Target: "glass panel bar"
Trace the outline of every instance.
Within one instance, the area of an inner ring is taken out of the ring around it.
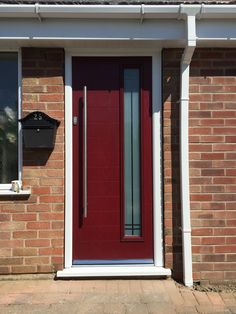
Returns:
[[[6,53],[0,52],[0,184],[9,183],[13,180],[18,180],[18,57],[17,53]]]
[[[139,69],[125,69],[124,72],[124,204],[125,236],[141,236],[141,217],[140,194],[140,96]]]

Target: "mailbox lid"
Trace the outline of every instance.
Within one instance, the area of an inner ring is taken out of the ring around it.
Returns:
[[[44,113],[39,111],[36,111],[29,114],[25,117],[19,120],[22,124],[22,128],[25,129],[32,129],[37,128],[41,129],[45,128],[50,129],[56,128],[59,126],[60,122],[57,120],[48,116],[48,115]]]

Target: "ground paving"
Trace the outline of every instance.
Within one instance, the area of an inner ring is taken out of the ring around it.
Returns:
[[[203,292],[184,287],[175,283],[172,279],[161,280],[155,279],[146,280],[134,279],[120,280],[122,279],[112,280],[51,280],[53,279],[39,280],[34,279],[32,280],[4,280],[0,281],[0,314],[17,313],[26,314],[30,313],[35,314],[60,313],[103,314],[161,314],[184,313],[188,314],[207,313],[236,313],[236,292]]]

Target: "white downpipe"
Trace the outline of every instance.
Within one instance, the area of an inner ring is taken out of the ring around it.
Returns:
[[[196,45],[196,31],[195,16],[187,16],[186,22],[187,24],[187,35],[188,37],[187,44],[184,51],[181,62],[181,88],[180,111],[180,167],[181,189],[181,201],[182,231],[183,263],[183,274],[184,284],[187,286],[193,286],[192,269],[192,257],[191,234],[190,204],[189,181],[189,111],[189,71],[191,59]]]

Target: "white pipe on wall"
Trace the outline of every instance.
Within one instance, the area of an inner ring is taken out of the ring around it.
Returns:
[[[180,114],[180,168],[181,190],[181,199],[182,237],[183,271],[184,284],[187,286],[193,286],[192,267],[192,256],[191,233],[190,203],[189,180],[189,110],[189,78],[190,62],[196,46],[196,25],[195,16],[187,16],[186,24],[187,30],[187,44],[182,56],[180,73],[181,77]]]

